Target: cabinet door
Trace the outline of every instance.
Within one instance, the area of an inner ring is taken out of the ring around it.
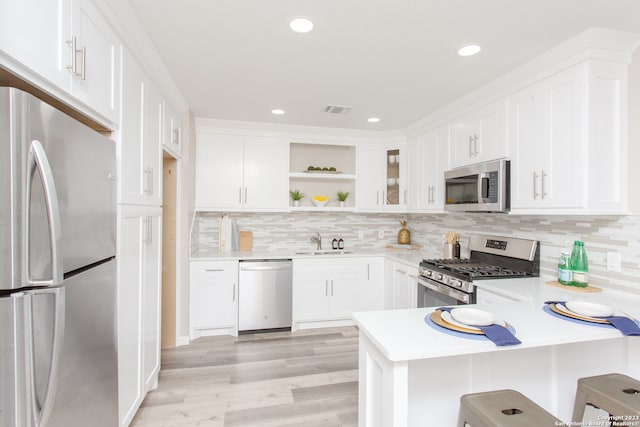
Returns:
[[[385,262],[384,257],[373,257],[362,260],[366,263],[366,289],[365,293],[366,297],[365,310],[381,310],[385,309]]]
[[[237,328],[237,314],[238,290],[237,281],[238,275],[236,261],[216,263],[191,263],[191,287],[190,306],[191,328],[200,329],[231,328]]]
[[[423,169],[424,175],[423,188],[426,188],[427,196],[427,205],[422,207],[425,209],[439,212],[444,210],[445,189],[444,188],[444,172],[449,169],[448,160],[449,159],[448,152],[449,147],[448,140],[448,130],[447,126],[442,126],[428,133],[423,156],[424,165]]]
[[[427,198],[430,193],[424,186],[424,178],[425,173],[424,169],[428,168],[428,164],[425,161],[425,145],[423,141],[423,136],[410,138],[407,142],[407,173],[406,188],[408,195],[405,201],[407,210],[418,210],[423,206],[427,205]]]
[[[117,241],[118,273],[118,302],[117,306],[118,344],[118,383],[119,417],[121,426],[128,426],[144,397],[143,379],[140,371],[143,357],[142,316],[142,285],[144,270],[144,252],[143,233],[146,229],[144,222],[144,213],[143,208],[130,207],[118,207],[118,237]]]
[[[156,388],[160,366],[161,282],[161,269],[162,217],[160,208],[145,208],[146,214],[143,223],[145,228],[143,232],[144,256],[144,264],[142,299],[142,313],[143,377],[146,391]]]
[[[245,138],[244,147],[243,168],[244,184],[242,192],[244,208],[261,209],[288,209],[289,189],[288,175],[289,167],[289,145],[287,141],[283,141],[272,138]]]
[[[329,319],[351,319],[352,314],[357,311],[363,311],[366,307],[366,291],[365,266],[361,261],[353,260],[348,260],[344,265],[328,267],[324,271],[330,270],[331,274],[329,280]]]
[[[501,100],[473,111],[450,124],[451,142],[450,146],[451,152],[451,167],[458,167],[481,162],[508,157],[509,153],[508,136],[507,101]]]
[[[476,152],[474,144],[477,144],[479,124],[477,118],[471,115],[467,115],[454,122],[450,125],[450,133],[451,137],[450,150],[450,162],[452,167],[458,167],[476,163]]]
[[[583,201],[582,186],[584,170],[584,152],[581,148],[582,140],[581,134],[583,91],[579,73],[568,72],[555,76],[522,91],[514,96],[511,103],[512,173],[512,210],[527,209],[560,209],[581,207]]]
[[[72,0],[72,34],[76,39],[76,60],[77,68],[72,79],[71,88],[71,94],[113,122],[117,124],[120,102],[119,98],[120,80],[120,54],[121,44],[116,34],[89,0]]]
[[[394,270],[393,275],[393,287],[394,291],[392,309],[400,309],[415,308],[417,305],[417,268],[413,268],[397,262],[393,265]]]
[[[477,114],[478,114],[479,131],[478,138],[474,138],[473,150],[476,161],[481,162],[504,158],[509,156],[508,133],[509,125],[507,120],[508,108],[508,101],[504,100],[500,100],[480,109]]]
[[[143,113],[142,130],[143,152],[143,191],[145,203],[155,205],[160,205],[162,201],[162,140],[161,136],[162,128],[163,100],[157,88],[147,79],[143,87]]]
[[[65,91],[70,89],[71,76],[66,67],[71,61],[70,47],[64,42],[71,36],[70,0],[2,0],[0,4],[0,50],[1,50]]]
[[[308,271],[308,273],[295,273],[295,261],[294,264],[293,289],[292,296],[292,316],[293,322],[300,321],[318,321],[327,320],[328,316],[328,304],[330,285],[328,276],[322,274],[318,275],[318,270]]]
[[[121,203],[161,205],[161,160],[160,121],[161,105],[162,101],[157,90],[131,54],[126,49],[123,58],[123,68],[125,76],[122,89],[123,99],[120,132],[118,143],[119,159],[119,184],[120,188],[119,195]]]
[[[196,170],[195,187],[195,202],[196,208],[204,209],[237,208],[242,207],[243,193],[243,137],[231,135],[216,135],[205,133],[197,133],[195,166]]]
[[[396,145],[386,148],[383,152],[384,160],[386,167],[386,172],[383,187],[382,207],[386,210],[397,210],[405,207],[407,197],[406,188],[406,181],[407,177],[406,172],[406,157],[405,145]]]
[[[357,147],[356,196],[356,208],[360,211],[378,211],[382,208],[383,198],[382,191],[385,167],[386,163],[382,153],[382,149],[376,145],[361,144]]]

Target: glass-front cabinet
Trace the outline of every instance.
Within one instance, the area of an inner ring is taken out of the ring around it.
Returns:
[[[406,175],[406,154],[404,144],[384,145],[364,144],[358,147],[357,162],[357,193],[356,208],[360,211],[371,211],[398,210],[404,207],[407,199],[405,179]]]

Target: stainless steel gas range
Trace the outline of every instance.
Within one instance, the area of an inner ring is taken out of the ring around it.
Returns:
[[[497,236],[481,235],[471,235],[469,242],[469,251],[470,255],[468,259],[425,259],[420,262],[418,282],[418,307],[432,307],[446,305],[457,305],[472,304],[476,302],[476,288],[474,281],[486,279],[529,277],[539,277],[539,241]]]

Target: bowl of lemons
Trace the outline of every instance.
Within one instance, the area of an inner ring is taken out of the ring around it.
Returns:
[[[326,205],[329,199],[329,197],[327,196],[313,196],[311,200],[314,206],[318,207],[322,207]]]

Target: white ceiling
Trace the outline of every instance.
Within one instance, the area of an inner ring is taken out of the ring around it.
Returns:
[[[640,0],[130,0],[178,86],[196,117],[232,120],[371,130],[401,129],[589,27],[596,26],[640,33]],[[308,34],[294,34],[287,25],[291,17],[308,16],[316,27]],[[470,43],[480,44],[483,49],[477,56],[463,58],[456,55],[457,48]],[[352,106],[353,110],[344,115],[322,113],[325,104]],[[279,117],[270,113],[273,108],[285,109],[286,114]],[[381,117],[380,123],[370,124],[366,119],[372,116]]]

